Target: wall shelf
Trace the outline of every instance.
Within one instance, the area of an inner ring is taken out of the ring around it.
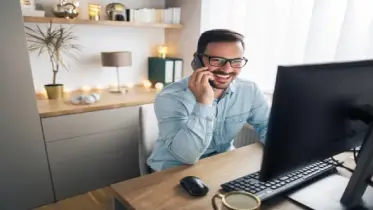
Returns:
[[[155,23],[151,23],[131,22],[119,21],[101,20],[97,21],[93,20],[73,19],[68,19],[52,17],[38,17],[24,16],[24,22],[33,23],[48,23],[52,20],[52,23],[63,24],[74,24],[95,25],[104,25],[109,26],[130,27],[142,27],[147,28],[145,27],[152,28],[180,28],[184,27],[180,24],[175,24]]]

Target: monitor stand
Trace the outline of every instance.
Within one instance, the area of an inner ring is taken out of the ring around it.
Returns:
[[[290,199],[300,204],[312,209],[319,210],[338,210],[357,209],[361,210],[368,209],[373,209],[373,187],[368,187],[365,192],[363,197],[364,207],[360,206],[353,208],[348,208],[344,206],[341,202],[341,198],[347,186],[349,179],[338,174],[333,174],[320,180],[319,180],[305,187],[291,193],[287,195]]]

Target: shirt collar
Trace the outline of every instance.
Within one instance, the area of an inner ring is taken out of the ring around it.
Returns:
[[[236,88],[236,80],[233,80],[229,86],[225,91],[224,93],[227,95],[229,95],[227,94],[231,95],[235,92]]]

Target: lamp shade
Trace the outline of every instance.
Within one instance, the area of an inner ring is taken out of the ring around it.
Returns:
[[[131,52],[125,51],[122,51],[118,52],[102,52],[101,54],[101,58],[102,66],[107,67],[114,67],[131,66],[132,64],[132,56]]]

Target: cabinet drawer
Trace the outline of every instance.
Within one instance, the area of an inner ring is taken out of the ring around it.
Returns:
[[[47,143],[47,147],[53,182],[57,199],[59,200],[112,184],[121,181],[139,176],[138,151],[139,128],[134,126],[123,129],[119,129],[108,132],[69,139]]]
[[[132,107],[128,107],[106,110],[90,112],[79,114],[69,115],[47,118],[43,118],[42,123],[45,137],[45,141],[48,142],[76,137],[85,135],[98,133],[110,130],[114,130],[120,128],[122,128],[134,125],[139,126],[139,106],[134,106]]]

